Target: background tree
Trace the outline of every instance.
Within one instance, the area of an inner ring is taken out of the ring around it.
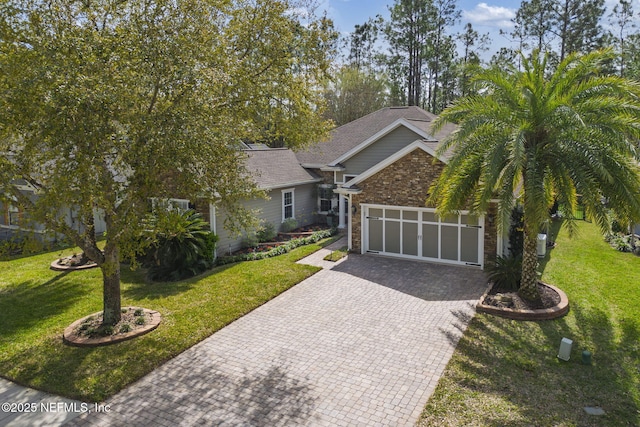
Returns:
[[[510,34],[515,38],[522,37],[530,42],[521,47],[521,50],[531,47],[545,53],[551,49],[550,40],[553,36],[551,32],[554,14],[553,5],[553,1],[547,0],[531,0],[522,2],[513,20],[514,24],[514,31]]]
[[[575,52],[582,53],[587,53],[604,46],[605,36],[604,30],[600,23],[605,11],[604,0],[555,0],[554,9],[556,19],[552,21],[553,28],[560,42],[559,58],[561,62],[568,55]]]
[[[458,84],[460,96],[467,96],[470,92],[469,83],[470,77],[473,73],[482,63],[480,55],[488,50],[488,45],[490,39],[488,33],[481,35],[474,29],[471,23],[467,23],[463,32],[458,35],[458,39],[462,46],[462,56],[458,62],[458,76],[459,80]]]
[[[428,20],[431,30],[426,40],[426,44],[429,73],[429,97],[426,106],[429,111],[437,113],[447,104],[452,84],[455,80],[451,78],[451,70],[456,53],[456,47],[453,37],[447,33],[447,29],[453,26],[459,21],[461,13],[457,8],[455,0],[433,0],[428,3]],[[447,80],[443,86],[441,76],[446,73]],[[441,94],[447,98],[441,101],[438,99]]]
[[[548,208],[556,201],[566,207],[570,221],[576,209],[579,194],[588,215],[605,231],[609,229],[608,208],[629,222],[640,220],[640,181],[638,141],[640,137],[640,85],[636,82],[601,73],[602,66],[613,57],[611,51],[569,56],[547,80],[547,59],[535,50],[532,59],[523,58],[523,71],[492,69],[478,74],[473,81],[485,89],[479,94],[462,98],[442,113],[434,125],[438,128],[448,121],[460,126],[439,148],[439,154],[453,148],[453,155],[433,188],[430,202],[436,204],[441,214],[464,208],[470,203],[472,212],[486,212],[492,199],[499,198],[500,225],[504,227],[518,197],[523,207],[524,241],[520,294],[527,300],[538,300],[536,238],[541,226],[548,218]],[[602,199],[608,199],[608,207],[603,206]]]
[[[331,60],[327,51],[333,37],[325,20],[311,17],[303,24],[293,10],[302,5],[288,0],[186,0],[178,2],[167,0],[140,1],[6,0],[0,6],[0,192],[12,196],[28,211],[31,218],[72,239],[101,267],[104,285],[103,324],[115,324],[120,318],[120,258],[133,256],[136,249],[129,244],[151,197],[181,197],[218,203],[231,211],[239,226],[246,222],[238,201],[256,192],[243,168],[242,154],[235,148],[238,140],[280,137],[294,147],[320,138],[329,126],[321,117],[323,101],[321,87]],[[103,215],[107,228],[104,250],[100,250],[94,240],[92,222],[96,210]],[[30,199],[10,184],[17,179],[27,180],[38,189],[38,198]],[[63,210],[74,206],[83,226],[74,230],[64,221]]]
[[[328,86],[325,95],[327,103],[326,117],[330,119],[338,126],[345,124],[386,106],[387,102],[387,90],[385,77],[379,77],[374,71],[350,66],[343,66]]]
[[[628,29],[635,26],[633,22],[634,14],[633,8],[630,0],[620,0],[618,4],[615,5],[612,12],[609,16],[610,22],[613,27],[618,29],[617,39],[619,56],[619,67],[620,75],[624,77],[625,69],[625,58],[627,54],[625,46],[626,37]]]
[[[389,75],[404,80],[404,82],[394,81],[396,88],[404,86],[406,90],[406,105],[417,106],[422,105],[422,93],[423,73],[427,59],[425,48],[428,36],[432,30],[432,24],[428,20],[429,8],[432,0],[396,0],[394,4],[389,7],[390,13],[390,20],[384,28],[385,35],[390,47],[389,65],[394,71]]]
[[[375,18],[371,18],[362,25],[355,25],[354,31],[350,34],[347,40],[349,51],[347,59],[349,65],[359,70],[363,68],[372,69],[376,69],[375,65],[377,53],[376,45],[380,32],[382,31],[383,19],[379,14]]]
[[[561,61],[568,55],[575,52],[582,53],[587,53],[607,45],[607,34],[602,27],[601,22],[605,11],[604,0],[524,0],[521,5],[513,21],[515,25],[512,37],[523,41],[519,50],[537,49],[542,52],[553,53],[557,60]]]

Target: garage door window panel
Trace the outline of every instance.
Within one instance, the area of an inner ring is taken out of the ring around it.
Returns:
[[[418,250],[418,223],[404,222],[402,225],[402,253],[406,255],[417,256],[419,255]]]
[[[479,256],[479,234],[477,228],[461,228],[461,261],[468,263],[477,263]]]
[[[439,226],[435,224],[422,224],[422,256],[435,259],[439,258]]]
[[[441,258],[447,260],[458,261],[458,227],[442,226],[441,229]]]
[[[370,208],[368,210],[367,222],[368,226],[368,236],[369,241],[368,250],[372,251],[383,252],[384,250],[384,223],[383,219],[384,215],[384,209]]]
[[[400,243],[401,235],[401,225],[399,221],[385,221],[385,248],[384,252],[396,254],[400,254],[401,242]]]

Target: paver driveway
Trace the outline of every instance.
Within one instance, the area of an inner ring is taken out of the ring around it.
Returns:
[[[350,255],[346,260],[318,273],[188,350],[107,401],[111,412],[102,414],[85,414],[71,421],[70,425],[147,425],[162,426],[191,425],[322,426],[361,425],[406,426],[414,424],[433,390],[473,312],[473,306],[486,287],[482,272],[475,269],[437,265],[368,256]],[[327,263],[318,260],[325,254],[322,250],[308,262]]]

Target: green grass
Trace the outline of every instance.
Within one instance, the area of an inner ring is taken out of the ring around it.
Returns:
[[[264,260],[225,265],[192,279],[171,283],[146,283],[140,271],[132,272],[123,266],[122,275],[122,306],[139,306],[159,311],[163,317],[161,325],[150,334],[111,346],[94,348],[77,348],[64,345],[61,338],[64,329],[75,320],[102,309],[102,281],[99,269],[62,273],[49,270],[49,263],[61,255],[55,252],[0,262],[0,375],[21,384],[68,397],[89,401],[101,401],[203,339],[318,271],[317,267],[296,264],[295,261],[317,250],[335,239],[328,239],[319,243],[298,248],[287,254]]]
[[[563,289],[569,297],[571,311],[564,318],[543,322],[520,322],[479,314],[472,320],[434,393],[425,408],[419,426],[640,426],[640,276],[640,258],[628,253],[622,253],[611,249],[593,224],[580,222],[577,236],[570,240],[564,228],[558,235],[556,248],[547,253],[547,257],[541,264],[544,269],[542,279]],[[574,344],[570,360],[566,362],[556,359],[562,337],[572,338]],[[607,412],[604,416],[587,415],[584,411],[585,406],[599,406]],[[586,348],[593,353],[593,365],[581,365],[581,351]]]
[[[330,253],[324,257],[324,260],[335,262],[343,258],[348,255],[348,250],[346,246],[336,250],[330,252],[332,253]]]

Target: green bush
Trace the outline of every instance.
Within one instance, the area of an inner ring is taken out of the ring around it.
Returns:
[[[241,242],[241,247],[244,249],[250,248],[254,248],[258,246],[259,240],[256,234],[257,233],[249,232],[243,238]]]
[[[298,228],[298,224],[296,219],[294,218],[288,218],[281,223],[281,231],[287,233],[288,233]]]
[[[631,235],[625,236],[616,235],[609,242],[612,247],[617,250],[621,252],[634,252],[634,247],[631,242]]]
[[[522,268],[522,260],[521,256],[507,256],[509,257],[498,256],[494,262],[487,265],[486,270],[489,280],[493,282],[496,289],[507,291],[517,291],[520,287]]]
[[[148,242],[148,248],[142,258],[144,266],[148,267],[148,273],[151,280],[158,281],[174,281],[194,276],[212,267],[214,263],[215,245],[218,237],[209,231],[209,224],[203,220],[200,214],[190,210],[182,212],[174,209],[172,210],[155,212],[148,219],[148,229],[144,237]]]
[[[223,265],[243,261],[259,260],[283,254],[289,252],[297,247],[318,242],[318,241],[331,236],[337,232],[337,229],[333,228],[328,230],[322,230],[314,233],[310,236],[302,238],[293,239],[268,251],[262,252],[257,252],[232,256],[219,257],[216,261],[216,265]]]
[[[269,222],[265,222],[256,233],[256,236],[259,242],[270,242],[274,240],[277,235],[277,232],[274,225]]]
[[[18,255],[32,255],[49,251],[55,248],[69,247],[69,242],[65,240],[58,242],[48,242],[45,237],[36,235],[32,233],[23,233],[6,240],[0,241],[0,260],[5,260]]]

